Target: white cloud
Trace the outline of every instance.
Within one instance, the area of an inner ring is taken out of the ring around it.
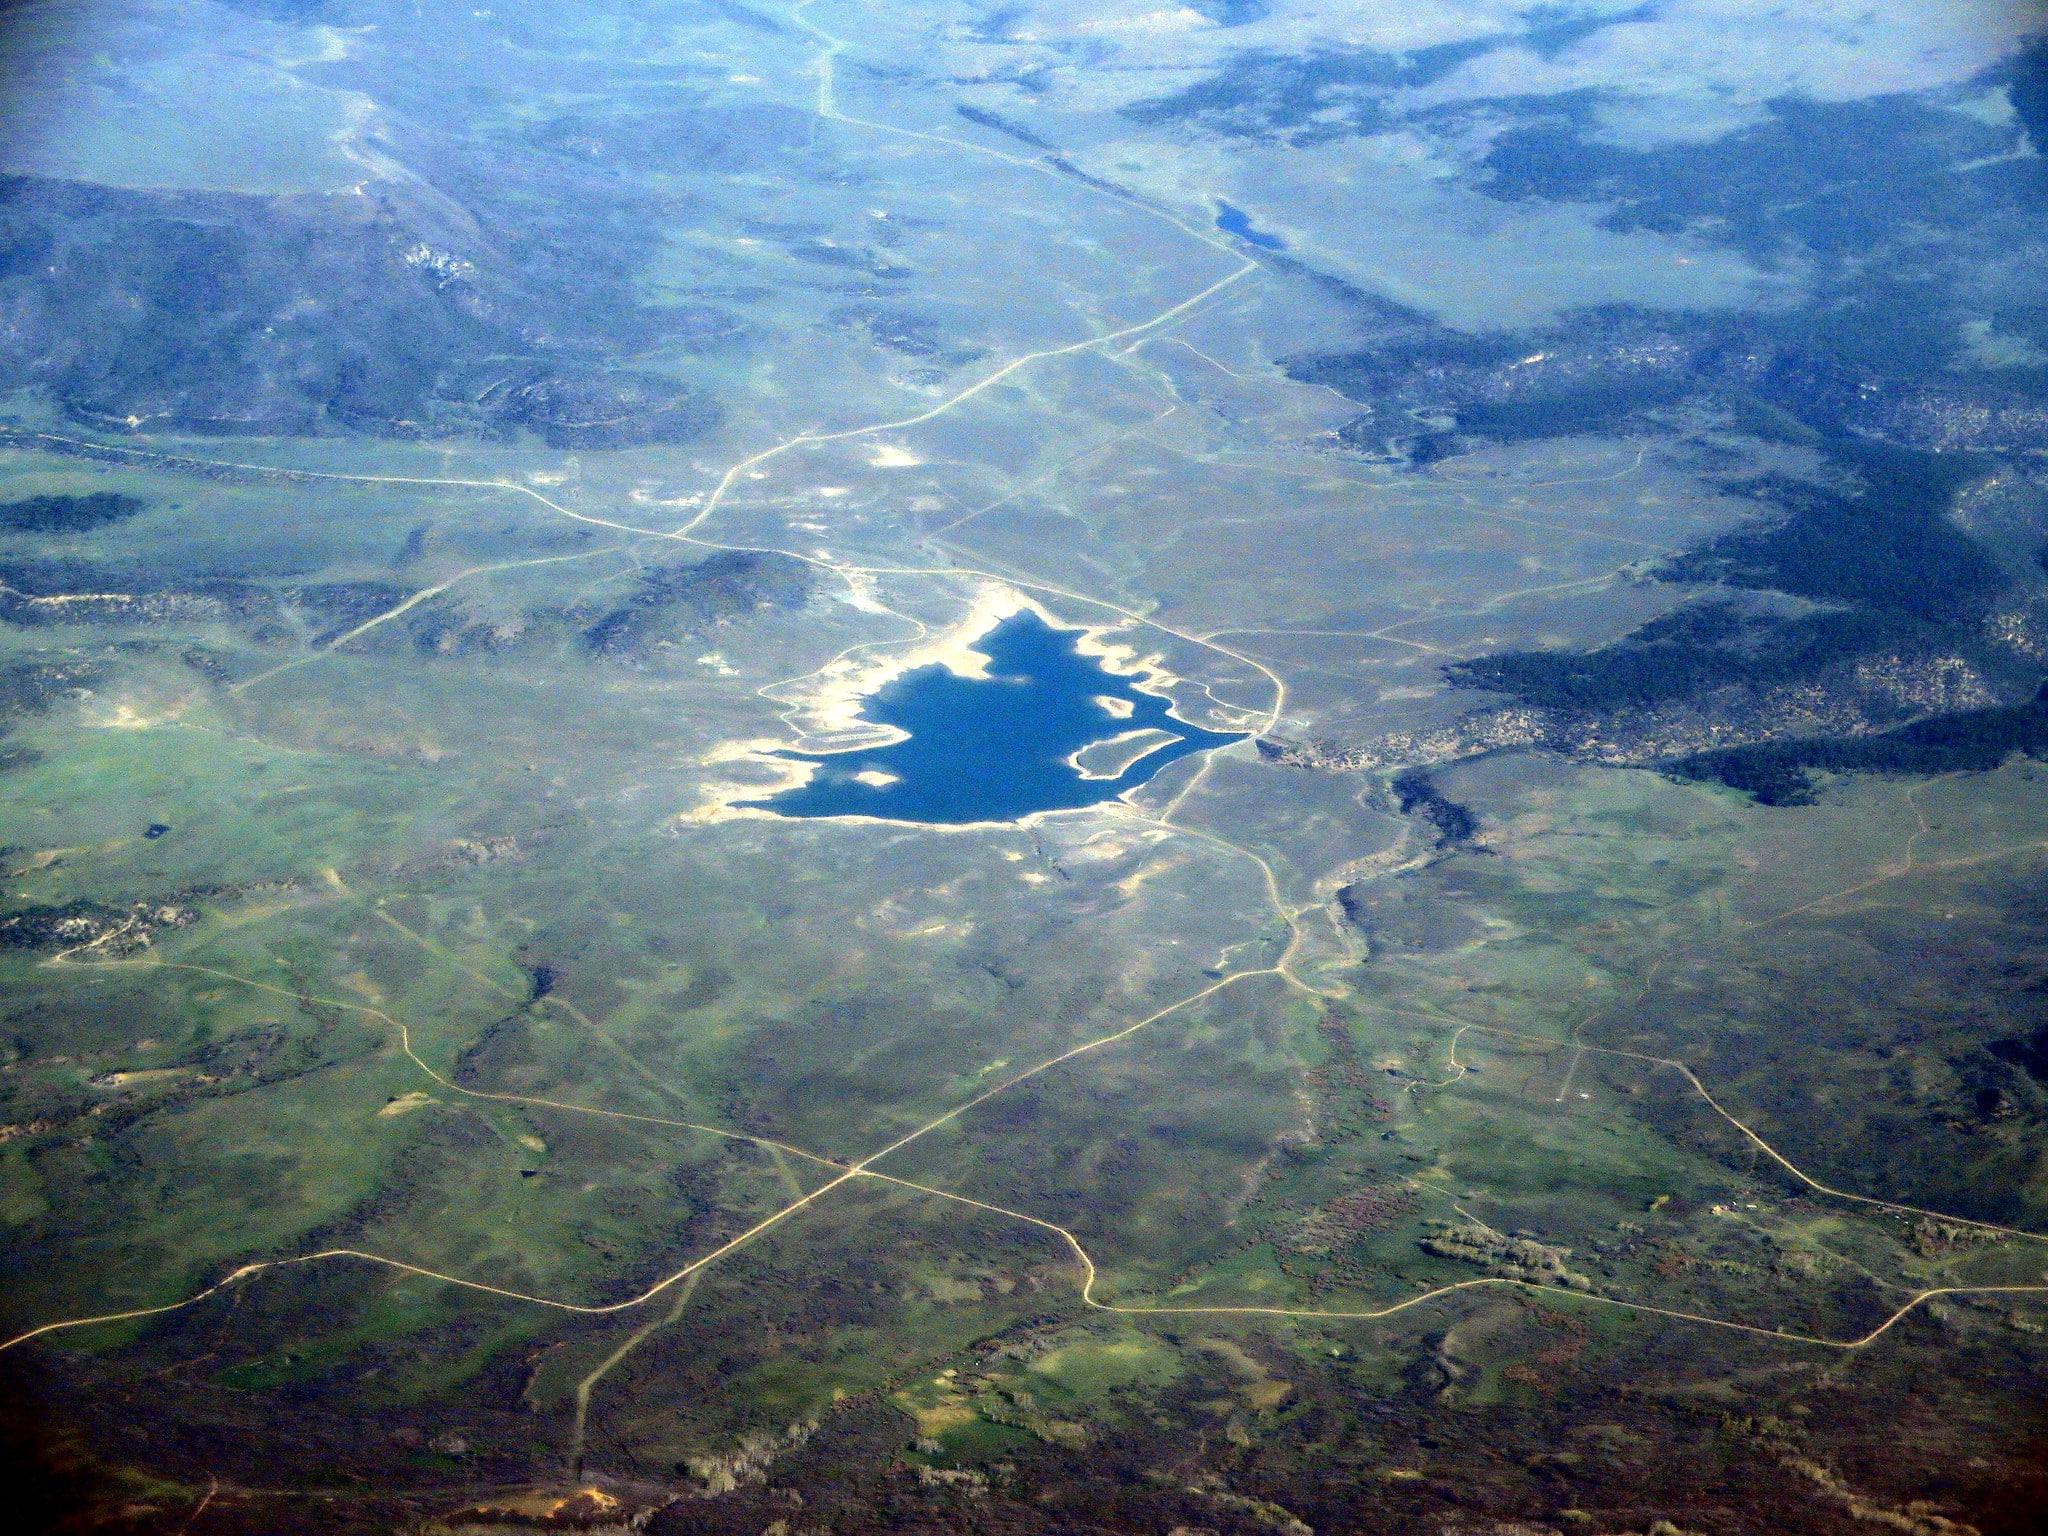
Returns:
[[[1714,99],[1730,109],[1757,105],[1784,94],[1838,101],[1961,83],[2005,56],[2042,21],[2014,0],[1802,0],[1673,0],[1648,21],[1610,25],[1548,61],[1522,48],[1503,49],[1476,58],[1427,94],[1442,99],[1606,89],[1635,96]]]

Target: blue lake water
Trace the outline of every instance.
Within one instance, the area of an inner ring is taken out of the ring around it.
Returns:
[[[1075,647],[1080,631],[1053,628],[1027,610],[1004,621],[972,646],[988,658],[987,678],[965,678],[937,664],[906,672],[868,697],[862,718],[906,730],[908,738],[877,749],[837,753],[783,752],[780,756],[818,765],[808,783],[751,804],[791,817],[864,816],[923,823],[1010,821],[1032,812],[1080,807],[1111,800],[1183,756],[1236,742],[1241,736],[1204,730],[1173,717],[1168,700],[1136,688],[1131,678],[1107,670]],[[1145,727],[1171,732],[1177,739],[1137,760],[1116,778],[1085,778],[1064,759],[1089,744]],[[876,786],[855,777],[869,771],[893,775],[897,782]],[[1131,714],[1122,718],[1100,700],[1123,700]]]
[[[1286,242],[1275,235],[1256,229],[1245,212],[1220,199],[1215,203],[1219,211],[1215,221],[1216,227],[1261,248],[1276,250],[1286,250]]]

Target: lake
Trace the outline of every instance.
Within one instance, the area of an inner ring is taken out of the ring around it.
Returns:
[[[1111,800],[1181,757],[1241,740],[1241,735],[1207,731],[1174,717],[1169,700],[1137,688],[1132,677],[1108,670],[1076,647],[1082,631],[1054,628],[1027,610],[1006,619],[972,645],[988,661],[986,677],[963,677],[940,665],[917,668],[893,679],[866,700],[862,719],[907,731],[907,737],[888,746],[837,753],[781,752],[778,756],[817,765],[808,783],[749,804],[791,817],[866,816],[900,821],[947,824],[1012,821],[1033,812],[1081,807]],[[1100,777],[1085,776],[1072,760],[1077,756]]]
[[[1256,246],[1272,250],[1286,250],[1285,240],[1255,228],[1245,212],[1219,199],[1215,202],[1219,211],[1215,220],[1216,227]]]

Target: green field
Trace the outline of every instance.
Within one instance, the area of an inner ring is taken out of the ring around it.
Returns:
[[[1560,129],[1537,105],[1600,96],[1617,156],[1748,133],[1779,98],[1733,62],[1698,66],[1733,118],[1590,73],[1509,95],[1485,69],[1541,75],[1536,33],[1442,57],[1473,23],[1436,8],[1371,44],[1303,5],[918,7],[246,5],[223,21],[165,0],[89,46],[48,17],[14,84],[43,135],[7,156],[36,305],[84,339],[7,381],[0,500],[129,496],[140,509],[91,527],[0,526],[0,1368],[21,1400],[7,1444],[84,1531],[482,1531],[544,1527],[805,1536],[887,1530],[1274,1533],[2019,1533],[2040,1472],[2048,1291],[2048,769],[2022,755],[1987,773],[1824,776],[1813,804],[1780,806],[1643,768],[1610,718],[1557,721],[1445,682],[1448,661],[1604,646],[1717,593],[1768,617],[1825,606],[1783,590],[1674,580],[1660,563],[1759,516],[1745,485],[1835,485],[1821,436],[1768,399],[1640,383],[1709,326],[1820,327],[1840,293],[1736,218],[1657,202],[1511,196],[1487,145]],[[1188,721],[1262,737],[1174,765],[1120,802],[993,827],[789,819],[732,809],[776,782],[772,748],[842,740],[877,675],[972,639],[974,616],[1028,601],[1150,679]],[[2047,632],[2039,449],[1962,440],[1995,410],[1955,407],[1938,450],[1984,457],[1952,514],[2004,580],[1969,640],[1751,701],[1773,731],[1849,734],[2031,696]],[[1578,358],[1648,315],[1667,330],[1623,359],[1649,405],[1539,434],[1455,432],[1457,372]],[[1891,105],[2007,136],[2030,97],[1987,74],[2009,39],[1958,63],[1928,44]],[[1996,209],[1904,276],[2022,330],[2039,320],[1989,254],[2035,227]],[[1732,732],[1721,695],[1680,700],[1632,735]],[[1217,233],[1222,197],[1286,238],[1288,259]],[[1865,18],[1848,55],[1905,58],[1907,22]],[[1997,407],[2017,421],[2038,370],[2008,345]],[[1788,96],[1838,105],[1869,93],[1801,74]]]

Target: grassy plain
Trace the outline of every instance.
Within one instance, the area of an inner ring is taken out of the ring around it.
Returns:
[[[258,1445],[277,1481],[469,1491],[592,1475],[705,1491],[870,1425],[874,1464],[994,1481],[1089,1454],[1175,1468],[1194,1520],[1273,1530],[1331,1488],[1509,1487],[1547,1519],[1569,1498],[1531,1458],[1621,1469],[1586,1497],[1632,1522],[1670,1444],[1771,1477],[1810,1452],[1899,1503],[1930,1484],[1925,1465],[1885,1465],[1878,1403],[1912,1414],[1924,1461],[2014,1455],[2044,1322],[2035,1293],[1916,1294],[2041,1282],[2041,1086],[1989,1046],[2018,1037],[2038,983],[2041,780],[2031,767],[1933,783],[1859,779],[1783,813],[1654,776],[1501,755],[1438,775],[1480,824],[1474,845],[1445,851],[1375,775],[1293,771],[1241,747],[1168,772],[1128,804],[973,830],[693,816],[734,769],[724,751],[812,727],[801,684],[835,660],[925,641],[996,581],[1161,662],[1189,719],[1344,738],[1438,717],[1442,662],[1486,648],[1603,642],[1673,599],[1631,572],[1741,515],[1689,447],[1602,436],[1488,449],[1424,472],[1335,452],[1349,403],[1281,373],[1276,354],[1346,333],[1346,302],[1211,239],[1194,187],[1160,211],[910,113],[885,77],[817,96],[831,52],[805,8],[770,28],[706,21],[720,64],[691,63],[714,104],[763,96],[801,122],[805,173],[748,165],[674,206],[639,283],[656,301],[728,303],[747,344],[688,356],[724,401],[724,423],[693,444],[576,452],[514,442],[128,435],[81,459],[77,427],[7,450],[0,497],[118,489],[150,504],[133,522],[58,540],[0,535],[20,609],[0,665],[87,670],[11,722],[0,799],[6,911],[111,913],[97,938],[0,951],[7,1024],[2,1182],[8,1331],[176,1303],[247,1265],[269,1265],[185,1309],[47,1334],[40,1343],[108,1454],[203,1488],[207,1444]],[[735,549],[792,558],[806,594],[710,610],[627,661],[595,654],[589,632],[661,571]],[[532,125],[570,104],[538,65],[490,55],[507,123]],[[888,300],[931,324],[929,355],[889,347],[849,308]],[[189,1430],[197,1451],[146,1444],[138,1404]],[[185,913],[132,943],[115,920],[140,904]]]

